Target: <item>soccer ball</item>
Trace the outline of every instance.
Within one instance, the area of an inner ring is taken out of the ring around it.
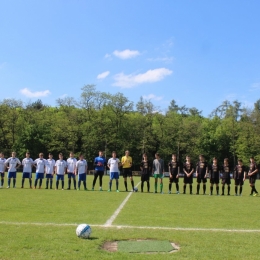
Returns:
[[[134,187],[134,192],[138,192],[138,187]]]
[[[90,226],[87,224],[82,224],[78,225],[78,226],[76,230],[76,235],[81,238],[89,238],[92,231]]]

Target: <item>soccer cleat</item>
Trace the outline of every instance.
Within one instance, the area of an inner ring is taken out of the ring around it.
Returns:
[[[171,191],[168,191],[168,194],[171,194]]]
[[[198,191],[196,194],[197,195],[199,195]]]
[[[81,189],[77,188],[77,192],[78,191]]]
[[[36,189],[36,186],[34,186],[34,189]]]
[[[224,193],[222,193],[221,196],[224,196]]]
[[[70,190],[70,188],[67,188],[67,190]]]
[[[62,190],[64,190],[63,187]]]
[[[99,189],[99,191],[103,191],[101,186]]]
[[[249,196],[253,196],[252,192],[250,195],[249,193]]]
[[[111,192],[111,189],[108,189],[108,192]]]
[[[47,189],[48,189],[48,187],[44,188]]]
[[[8,189],[11,187],[9,186],[5,187]]]
[[[16,186],[13,186],[13,188],[16,188]]]
[[[190,191],[190,195],[193,195],[192,191],[191,193]]]
[[[162,192],[160,192],[160,194],[165,194]]]
[[[210,193],[209,196],[212,196],[212,193]]]
[[[86,191],[89,189],[85,188],[83,189]]]
[[[242,194],[239,194],[239,196],[242,196]]]
[[[91,190],[94,191],[94,190],[93,186]]]
[[[186,194],[186,192],[183,192],[183,194]]]
[[[157,193],[157,191],[154,191],[154,193]]]
[[[22,185],[21,188],[24,188]]]
[[[32,186],[30,186],[30,189],[32,189]]]
[[[254,197],[258,196],[258,193],[256,193],[253,195]]]
[[[118,190],[116,190],[116,192],[121,192]]]
[[[180,194],[179,190],[178,192],[177,190],[176,194]]]

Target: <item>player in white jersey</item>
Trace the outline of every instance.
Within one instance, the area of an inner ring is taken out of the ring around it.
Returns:
[[[21,188],[24,188],[24,184],[25,178],[28,178],[29,179],[29,183],[31,189],[32,187],[32,179],[31,181],[32,175],[32,168],[34,164],[34,162],[30,157],[30,153],[28,152],[26,152],[26,159],[25,157],[22,161],[23,169],[22,184]]]
[[[79,159],[76,164],[76,172],[78,175],[78,186],[77,190],[80,190],[81,181],[83,181],[84,189],[85,190],[87,190],[86,183],[86,178],[88,166],[87,162],[84,158],[83,154],[80,154]]]
[[[4,153],[2,152],[0,152],[0,175],[1,179],[0,188],[2,188],[4,184],[4,180],[6,167],[5,165],[6,159],[4,157]]]
[[[121,164],[119,159],[117,158],[116,157],[116,153],[114,150],[112,153],[112,158],[109,159],[107,165],[110,170],[110,175],[109,190],[108,190],[110,193],[112,185],[112,180],[115,179],[116,179],[116,191],[119,192],[118,186],[119,172],[119,167]]]
[[[45,189],[48,189],[49,183],[50,181],[50,189],[52,189],[53,181],[53,177],[55,170],[55,159],[54,161],[52,153],[49,153],[49,158],[45,161],[45,165],[46,187]]]
[[[70,156],[67,160],[67,166],[68,182],[68,188],[66,189],[70,190],[71,184],[71,179],[73,179],[74,188],[76,191],[76,177],[75,179],[76,173],[76,166],[77,160],[78,159],[74,158],[74,153],[72,152],[70,152]]]
[[[8,171],[8,184],[7,188],[10,188],[11,178],[13,178],[13,187],[15,188],[16,181],[16,177],[17,169],[20,167],[21,163],[19,159],[17,158],[16,157],[16,152],[12,152],[12,157],[8,158],[5,162],[5,166],[7,167]]]
[[[59,182],[60,179],[62,183],[62,191],[64,188],[64,177],[66,170],[67,164],[65,160],[63,160],[63,155],[61,152],[59,155],[59,160],[56,161],[55,165],[56,181],[56,190],[58,190]]]
[[[45,164],[46,160],[42,157],[44,156],[43,153],[40,153],[39,156],[39,158],[34,161],[34,165],[36,168],[36,176],[35,178],[34,189],[38,188],[37,187],[37,183],[39,179],[39,189],[41,189],[42,183],[43,178],[44,180]]]

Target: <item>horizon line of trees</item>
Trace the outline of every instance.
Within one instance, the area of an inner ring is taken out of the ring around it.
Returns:
[[[0,119],[0,148],[7,156],[15,149],[18,157],[23,158],[26,151],[30,151],[32,158],[38,157],[39,152],[43,152],[46,156],[51,151],[56,158],[61,151],[66,156],[71,151],[77,155],[81,152],[85,154],[86,159],[91,163],[99,150],[103,150],[108,158],[114,149],[121,158],[125,150],[129,150],[134,161],[135,168],[137,169],[145,151],[151,158],[156,152],[160,152],[162,158],[167,162],[171,157],[171,153],[176,153],[179,160],[184,161],[187,154],[191,156],[193,162],[198,161],[198,154],[203,154],[209,162],[216,156],[222,163],[224,158],[228,158],[233,166],[239,157],[246,165],[252,155],[260,163],[260,98],[255,102],[253,110],[243,107],[239,101],[225,101],[219,106],[207,117],[202,116],[201,111],[193,107],[179,106],[173,98],[166,112],[162,114],[156,106],[149,100],[144,100],[141,96],[139,101],[135,104],[121,93],[113,94],[97,91],[95,85],[85,85],[81,90],[81,97],[77,100],[72,97],[59,98],[55,107],[43,104],[41,100],[26,104],[18,99],[3,99],[0,103],[1,114]]]

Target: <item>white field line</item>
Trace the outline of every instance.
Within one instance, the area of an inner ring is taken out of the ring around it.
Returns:
[[[140,226],[120,225],[109,225],[109,226],[97,224],[88,224],[92,227],[106,228],[127,229],[135,229],[154,230],[158,230],[179,231],[193,231],[214,232],[225,232],[246,233],[260,233],[260,229],[234,229],[214,228],[188,228],[174,227],[144,226]],[[75,226],[75,227],[80,224],[77,223],[53,223],[47,222],[49,223],[31,222],[16,222],[0,221],[0,225],[25,225],[46,226]]]
[[[128,195],[116,210],[113,214],[106,222],[104,225],[106,227],[107,227],[111,226],[114,221],[119,214],[120,212],[123,208],[127,202],[134,192],[130,192]],[[137,188],[138,186],[141,182],[140,181],[137,185]]]

